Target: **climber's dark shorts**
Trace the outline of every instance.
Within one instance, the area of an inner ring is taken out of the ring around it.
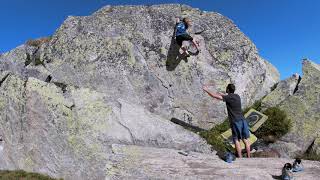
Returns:
[[[245,139],[248,139],[250,136],[249,127],[247,121],[245,119],[241,119],[231,123],[231,125],[233,141]]]
[[[176,36],[176,40],[177,44],[181,47],[182,46],[182,42],[185,41],[193,41],[193,38],[188,34],[184,34],[182,35]]]

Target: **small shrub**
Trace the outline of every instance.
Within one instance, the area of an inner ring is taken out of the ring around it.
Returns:
[[[226,131],[230,128],[230,126],[228,118],[226,118],[221,124],[214,126],[216,127],[212,128],[220,133],[222,133]]]
[[[45,175],[43,175],[36,173],[32,173],[21,170],[10,171],[6,170],[0,170],[0,180],[21,180],[19,179],[28,180],[55,180],[55,179]]]
[[[225,152],[227,149],[227,147],[225,143],[223,138],[221,136],[217,131],[209,130],[210,131],[206,131],[200,132],[200,136],[201,136],[206,140],[208,144],[212,145],[213,149],[217,151],[218,152]]]
[[[41,47],[42,44],[48,43],[51,39],[51,37],[42,37],[44,38],[35,39],[31,39],[26,42],[26,43],[28,46],[39,47],[37,48]]]
[[[286,112],[277,107],[273,107],[269,108],[263,113],[268,116],[268,120],[259,128],[255,135],[259,138],[262,138],[268,136],[274,136],[277,138],[279,138],[289,132],[289,131],[291,127],[291,120],[287,118],[287,116]]]
[[[208,144],[212,145],[214,149],[218,152],[223,152],[227,151],[228,147],[225,141],[221,135],[221,134],[229,129],[229,122],[227,118],[224,122],[218,125],[207,131],[204,131],[200,132],[200,136],[201,136],[206,140]]]

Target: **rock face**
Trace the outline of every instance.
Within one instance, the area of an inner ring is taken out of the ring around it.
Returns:
[[[224,91],[226,86],[230,82],[234,82],[237,87],[237,92],[242,96],[244,107],[267,94],[275,83],[279,81],[279,73],[271,64],[260,58],[254,45],[230,20],[217,13],[207,13],[182,5],[160,5],[158,6],[121,6],[113,7],[107,6],[90,16],[84,17],[69,17],[56,32],[49,43],[37,52],[40,60],[46,65],[46,70],[32,69],[32,74],[41,79],[48,75],[52,76],[52,81],[74,86],[92,89],[107,95],[109,100],[125,99],[133,103],[141,104],[149,111],[167,119],[176,118],[200,127],[207,129],[220,122],[226,117],[225,107],[223,103],[214,102],[200,89],[204,83],[213,83],[213,90]],[[195,35],[200,42],[202,52],[195,56],[185,59],[178,55],[178,47],[172,38],[174,26],[174,17],[191,17],[194,24],[194,31],[205,30],[199,35]]]
[[[303,76],[298,88],[297,92],[293,95],[289,97],[280,104],[281,109],[287,112],[288,116],[293,122],[293,126],[290,132],[283,137],[282,136],[281,141],[271,145],[276,148],[281,152],[283,156],[288,156],[292,157],[303,154],[308,148],[312,145],[316,138],[319,138],[320,132],[320,93],[320,66],[308,60],[303,60]]]
[[[155,177],[158,179],[214,179],[236,179],[242,180],[246,179],[259,180],[263,179],[266,180],[281,179],[281,170],[285,163],[293,163],[292,159],[269,158],[251,159],[236,159],[236,161],[230,164],[220,160],[216,155],[210,154],[205,154],[190,152],[188,156],[184,156],[175,150],[169,149],[165,149],[145,148],[133,146],[125,146],[113,145],[113,152],[110,156],[111,161],[107,164],[106,169],[108,168],[107,179],[154,179]],[[293,174],[295,179],[318,179],[320,175],[320,162],[303,161],[305,171]]]
[[[107,6],[88,17],[69,17],[56,32],[49,41],[42,44],[23,45],[7,53],[0,55],[0,134],[5,142],[1,142],[0,169],[21,169],[43,173],[67,179],[103,179],[106,175],[105,165],[109,162],[109,156],[112,152],[111,144],[141,145],[151,147],[181,149],[208,153],[211,149],[200,137],[170,122],[170,118],[177,118],[193,125],[208,129],[223,120],[226,116],[224,103],[213,101],[201,89],[204,83],[213,83],[212,90],[223,91],[229,82],[236,83],[237,91],[242,97],[245,106],[264,96],[279,79],[279,73],[271,64],[259,57],[255,46],[231,21],[219,14],[203,12],[184,5],[158,5],[156,6]],[[186,59],[178,55],[178,48],[173,39],[174,19],[177,15],[191,17],[194,23],[194,31],[205,30],[200,34],[194,36],[200,41],[201,50],[199,54]]]
[[[111,143],[133,144],[145,146],[163,147],[192,150],[200,152],[210,152],[209,146],[198,136],[158,116],[152,114],[139,105],[128,104],[124,99],[116,102],[107,101],[104,94],[85,88],[76,88],[68,85],[65,90],[52,83],[47,83],[34,78],[29,78],[25,81],[14,75],[9,74],[2,83],[0,104],[1,112],[1,131],[4,141],[0,158],[0,169],[23,169],[45,173],[57,177],[63,177],[67,179],[91,178],[100,180],[104,175],[104,166],[107,160],[105,155],[111,152],[109,147]]]
[[[320,137],[316,138],[313,145],[311,150],[315,153],[319,155],[320,155]]]
[[[261,103],[262,112],[263,111],[267,109],[267,108],[274,107],[280,104],[286,99],[290,96],[294,94],[298,89],[298,85],[301,79],[301,78],[299,75],[295,74],[294,75],[287,79],[283,80],[280,82],[279,83],[274,90],[265,97],[263,99]]]

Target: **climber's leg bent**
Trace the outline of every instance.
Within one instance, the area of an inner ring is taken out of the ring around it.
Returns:
[[[189,41],[183,41],[182,43],[181,50],[184,52],[182,53],[189,57],[190,55],[188,51],[189,45],[190,45]]]
[[[191,42],[193,43],[193,47],[194,46],[198,49],[196,50],[200,52],[199,43],[200,42],[197,42],[193,39]]]
[[[179,51],[181,50],[183,52],[180,54],[186,54],[184,55],[190,56],[188,52],[188,48],[190,44],[190,41],[193,41],[193,38],[188,34],[183,34],[178,36],[177,35],[176,40],[177,44],[181,47]]]

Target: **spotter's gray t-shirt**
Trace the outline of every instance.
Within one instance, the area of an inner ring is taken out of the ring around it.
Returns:
[[[227,107],[228,115],[230,122],[233,122],[238,121],[244,119],[243,112],[242,114],[241,100],[240,96],[237,94],[230,93],[227,95],[221,96],[223,97],[223,101],[225,102]]]

